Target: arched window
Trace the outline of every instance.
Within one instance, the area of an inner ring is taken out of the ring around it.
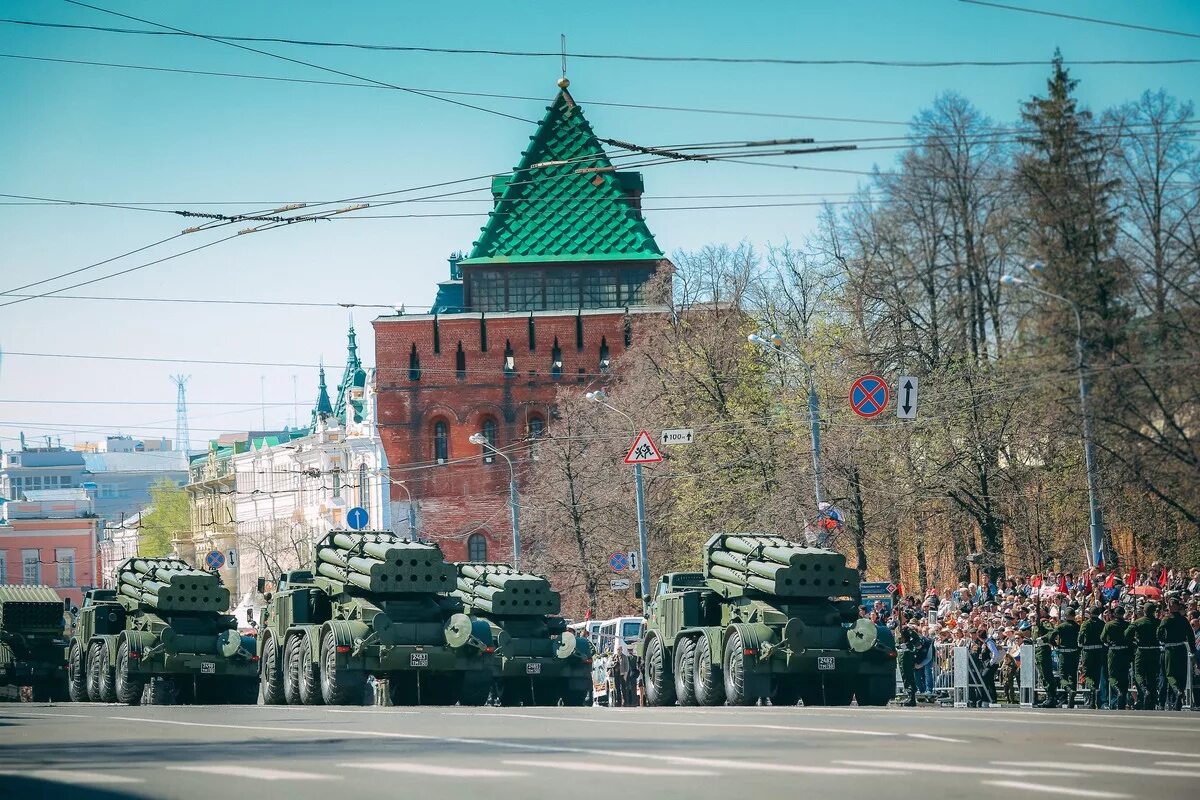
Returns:
[[[495,447],[497,439],[497,428],[496,421],[489,417],[482,420],[481,431],[489,446]],[[481,449],[486,463],[490,463],[494,460],[494,456],[486,445],[481,445]]]
[[[534,442],[530,447],[530,456],[532,460],[538,460],[540,455],[540,446],[536,441],[543,435],[545,428],[545,422],[540,416],[530,416],[528,420],[528,438]]]
[[[417,351],[415,343],[413,343],[410,353],[408,376],[410,381],[416,381],[420,379],[421,373],[420,360]]]
[[[487,542],[486,537],[479,533],[474,533],[468,538],[467,545],[467,555],[468,561],[475,562],[487,562]]]
[[[448,424],[444,421],[440,420],[435,423],[433,431],[433,443],[434,457],[438,463],[445,463],[448,459]]]
[[[466,378],[466,356],[461,341],[459,341],[455,358],[456,377],[461,380]]]

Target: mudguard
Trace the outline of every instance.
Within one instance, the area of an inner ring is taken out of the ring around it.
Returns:
[[[142,631],[127,631],[119,637],[128,640],[131,653],[141,654],[158,644],[159,640],[156,635],[148,631]],[[120,643],[118,640],[117,644],[119,648]]]

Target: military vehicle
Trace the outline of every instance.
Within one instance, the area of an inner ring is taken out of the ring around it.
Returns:
[[[577,638],[567,627],[567,620],[557,616],[560,610],[560,596],[543,576],[516,570],[505,563],[457,563],[457,587],[451,594],[461,601],[466,613],[489,624],[496,645],[493,673],[492,697],[502,705],[555,705],[578,706],[586,704],[591,684],[592,648],[586,638]]]
[[[859,617],[859,576],[836,551],[808,547],[774,536],[738,533],[714,535],[706,544],[704,573],[672,573],[663,577],[651,603],[646,633],[638,647],[644,666],[646,696],[650,705],[751,705],[762,699],[776,705],[793,705],[802,699],[806,705],[847,705],[855,695],[860,705],[884,705],[895,696],[895,652],[884,644],[879,646],[876,625]]]
[[[262,695],[266,704],[361,704],[365,700],[368,675],[384,682],[389,704],[483,705],[491,688],[494,642],[488,622],[464,614],[462,601],[447,594],[455,589],[457,573],[437,545],[413,541],[388,531],[333,531],[314,546],[314,571],[291,571],[281,576],[274,592],[269,593],[259,632]]]
[[[0,585],[0,686],[31,687],[34,702],[67,700],[66,650],[68,643],[64,637],[64,603],[51,587],[36,585]]]
[[[69,694],[74,701],[166,704],[176,702],[254,704],[257,699],[257,657],[255,639],[238,633],[235,617],[227,614],[230,596],[217,574],[198,570],[179,558],[134,558],[127,560],[116,569],[116,589],[99,589],[86,592],[68,655]]]

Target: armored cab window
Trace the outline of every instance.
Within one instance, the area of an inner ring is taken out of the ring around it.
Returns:
[[[487,562],[487,542],[486,537],[479,533],[475,533],[470,536],[467,541],[468,561],[475,562]]]
[[[448,459],[448,426],[446,422],[439,420],[434,424],[433,441],[434,456],[438,464],[444,464]]]

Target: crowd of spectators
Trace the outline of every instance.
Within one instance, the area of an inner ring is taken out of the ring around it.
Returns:
[[[1021,646],[1039,641],[1038,618],[1049,616],[1050,627],[1070,617],[1081,622],[1093,613],[1105,624],[1115,618],[1122,606],[1129,621],[1141,616],[1149,604],[1158,617],[1166,617],[1170,601],[1177,601],[1191,631],[1193,687],[1200,687],[1200,621],[1200,569],[1174,570],[1156,562],[1145,573],[1134,569],[1123,575],[1110,571],[1089,569],[1077,574],[1070,572],[1006,577],[993,582],[986,573],[976,581],[901,595],[890,610],[878,602],[865,610],[875,622],[894,628],[903,626],[915,633],[915,668],[918,694],[933,695],[939,666],[944,669],[952,646],[968,646],[983,678],[987,696],[979,700],[1017,702]],[[1097,705],[1118,707],[1107,678],[1100,689]],[[1060,676],[1071,699],[1080,676]]]

